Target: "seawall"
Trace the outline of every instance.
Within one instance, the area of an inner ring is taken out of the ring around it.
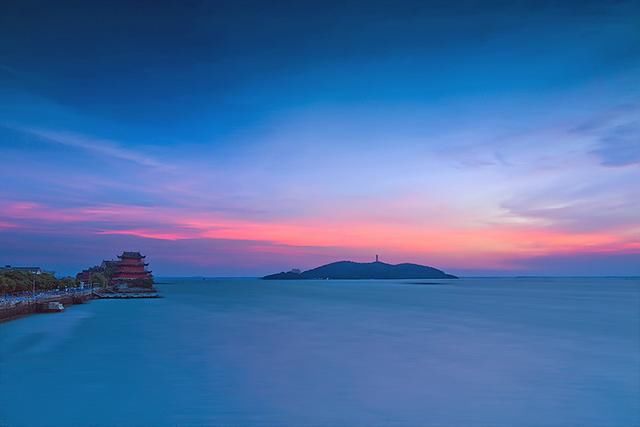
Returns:
[[[38,299],[37,301],[21,302],[12,306],[6,307],[0,307],[0,322],[12,320],[25,315],[39,313],[39,306],[44,303],[56,301],[62,303],[65,308],[75,304],[83,304],[94,297],[90,294],[86,294],[82,295],[70,295],[54,296]]]

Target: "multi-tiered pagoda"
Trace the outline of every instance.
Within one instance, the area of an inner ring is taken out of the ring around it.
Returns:
[[[144,262],[145,257],[138,252],[128,252],[124,251],[122,255],[118,256],[119,260],[115,266],[115,270],[111,278],[111,284],[118,288],[126,287],[131,288],[151,288],[153,285],[153,278],[150,271],[146,270],[147,263]]]

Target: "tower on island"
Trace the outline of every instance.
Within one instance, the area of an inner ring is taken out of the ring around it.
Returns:
[[[149,288],[153,287],[153,278],[150,271],[146,270],[147,263],[144,262],[145,257],[138,252],[125,252],[118,256],[119,260],[115,266],[115,270],[111,279],[111,283],[117,288],[123,287],[132,288]]]
[[[375,262],[379,262],[379,255],[376,254],[375,257]]]

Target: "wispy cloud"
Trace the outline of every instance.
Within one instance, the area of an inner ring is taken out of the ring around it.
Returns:
[[[115,159],[129,161],[145,167],[165,169],[170,168],[170,166],[154,158],[124,147],[115,141],[105,139],[101,139],[75,133],[40,129],[22,128],[21,131],[27,134],[40,138],[49,142],[59,144],[84,150],[100,156],[107,156]]]
[[[611,167],[620,167],[634,165],[640,165],[640,106],[636,103],[629,103],[617,107],[584,122],[572,129],[572,133],[593,138],[595,144],[590,154],[596,156],[601,165]]]
[[[608,129],[606,133],[600,137],[598,147],[591,152],[599,157],[602,165],[615,167],[618,166],[640,165],[640,122],[636,122],[617,126]]]
[[[0,220],[0,230],[8,229],[12,228],[16,228],[17,226],[11,222],[5,221]]]

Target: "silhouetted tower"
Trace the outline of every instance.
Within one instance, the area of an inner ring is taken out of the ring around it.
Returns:
[[[376,258],[375,262],[379,262],[379,257],[376,253]]]

